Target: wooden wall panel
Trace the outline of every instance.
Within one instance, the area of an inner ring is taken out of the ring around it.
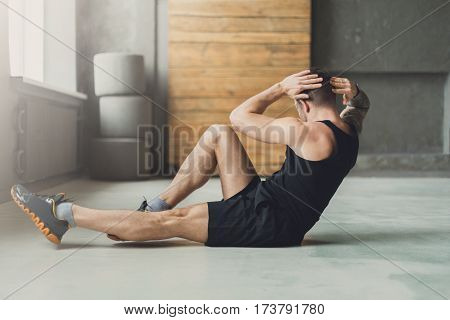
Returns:
[[[301,68],[309,65],[310,48],[310,44],[284,45],[260,44],[242,44],[238,45],[234,44],[218,43],[184,43],[169,42],[169,68],[198,67],[206,69],[213,67],[277,67],[296,67]]]
[[[310,0],[170,0],[169,14],[173,16],[183,15],[181,16],[218,17],[230,16],[247,17],[293,17],[310,19]]]
[[[171,19],[169,22],[169,27],[171,31],[182,32],[301,32],[309,34],[310,24],[309,19],[294,17],[203,17],[200,19],[196,16],[177,16],[176,19]]]
[[[179,165],[191,150],[199,137],[208,126],[214,123],[229,123],[228,117],[231,110],[247,98],[261,91],[292,73],[308,67],[310,62],[310,0],[169,0],[169,111],[172,115],[169,122],[171,126],[169,163]],[[284,146],[263,144],[245,137],[240,137],[260,174],[269,174],[278,169],[284,158]],[[296,116],[292,100],[283,98],[270,107],[267,113],[273,117]]]

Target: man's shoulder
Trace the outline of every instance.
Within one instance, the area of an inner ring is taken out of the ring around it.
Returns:
[[[336,143],[334,135],[332,131],[327,126],[322,123],[318,122],[306,122],[304,125],[304,131],[302,137],[298,138],[298,143],[292,148],[296,154],[306,159],[306,160],[317,161],[323,160],[327,158],[333,154],[334,148]]]

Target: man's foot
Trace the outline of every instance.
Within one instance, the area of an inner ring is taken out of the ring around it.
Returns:
[[[49,195],[51,196],[33,194],[21,185],[16,185],[11,188],[11,195],[16,204],[24,211],[35,224],[38,229],[45,235],[48,240],[56,244],[60,243],[63,236],[69,228],[67,221],[56,219],[56,206],[64,201],[65,194]]]

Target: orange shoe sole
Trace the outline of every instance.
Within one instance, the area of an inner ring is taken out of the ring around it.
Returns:
[[[11,194],[12,198],[14,201],[25,214],[30,218],[41,233],[45,235],[46,238],[50,241],[55,244],[60,244],[60,239],[55,235],[50,232],[50,231],[40,219],[37,215],[28,208],[18,199],[15,197],[12,187],[11,189]]]

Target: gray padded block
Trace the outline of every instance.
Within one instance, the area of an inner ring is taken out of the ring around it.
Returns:
[[[96,138],[91,140],[90,157],[90,175],[92,179],[109,180],[137,180],[147,178],[155,164],[147,162],[154,158],[149,156],[149,149],[145,144],[143,139],[129,138]]]
[[[143,131],[142,129],[138,135],[138,125],[151,125],[151,111],[150,102],[141,96],[108,96],[99,98],[100,114],[100,132],[102,137],[128,137],[132,138],[137,137],[142,137]]]
[[[112,95],[125,95],[130,94],[135,95],[144,92],[146,87],[145,78],[144,58],[142,55],[123,53],[102,53],[94,55],[94,71],[95,93],[97,96]]]

